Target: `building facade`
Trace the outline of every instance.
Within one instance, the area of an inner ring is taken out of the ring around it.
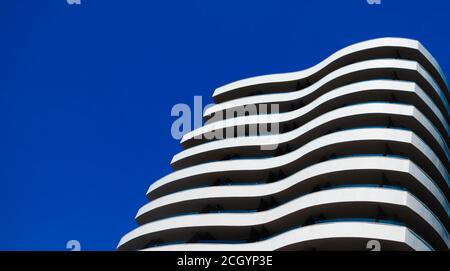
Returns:
[[[139,226],[120,239],[118,250],[366,250],[373,239],[383,250],[450,250],[449,181],[450,156],[449,147],[449,91],[444,74],[436,60],[418,41],[399,38],[382,38],[358,43],[340,50],[313,67],[299,72],[261,76],[238,81],[216,89],[213,95],[215,105],[205,111],[205,125],[185,135],[181,141],[184,150],[174,156],[171,165],[175,171],[151,184],[147,193],[150,202],[138,210],[136,220]]]

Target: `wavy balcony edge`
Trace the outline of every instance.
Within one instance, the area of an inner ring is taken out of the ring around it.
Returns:
[[[243,88],[260,84],[293,82],[310,77],[329,67],[332,70],[333,63],[337,63],[333,66],[341,67],[358,59],[365,55],[374,55],[373,50],[378,48],[393,48],[394,50],[407,49],[417,51],[419,55],[423,56],[428,68],[433,68],[442,79],[441,86],[448,90],[446,77],[437,61],[419,41],[411,39],[390,37],[384,37],[360,42],[346,47],[336,52],[316,65],[310,68],[301,71],[286,73],[258,76],[240,80],[230,83],[216,89],[213,95],[214,100],[217,104],[234,98],[230,93],[241,92]],[[323,77],[323,74],[319,74],[319,78]]]

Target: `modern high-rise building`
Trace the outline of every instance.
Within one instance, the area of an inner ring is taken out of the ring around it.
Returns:
[[[450,155],[449,148],[449,91],[444,74],[435,59],[418,41],[399,38],[382,38],[355,44],[338,51],[313,67],[299,72],[261,76],[238,81],[216,89],[213,95],[215,105],[205,111],[206,125],[185,135],[181,141],[184,150],[174,156],[171,165],[175,171],[151,184],[147,193],[150,202],[137,211],[136,220],[140,226],[123,236],[117,250],[367,250],[373,244],[380,245],[381,250],[450,250],[449,181]]]

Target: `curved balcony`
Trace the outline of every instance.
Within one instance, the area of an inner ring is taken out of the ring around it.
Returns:
[[[447,230],[427,207],[408,192],[390,189],[372,188],[340,188],[311,193],[269,210],[260,212],[240,213],[223,213],[188,215],[173,217],[145,224],[126,235],[122,238],[119,248],[143,249],[148,245],[153,246],[158,238],[160,242],[178,242],[183,241],[190,243],[209,241],[218,244],[222,240],[256,242],[265,240],[297,227],[305,227],[335,219],[348,220],[352,218],[372,218],[378,221],[395,221],[400,224],[405,225],[424,238],[436,249],[445,250],[450,249],[450,242]],[[208,231],[208,236],[201,234]],[[359,208],[354,208],[355,204]]]

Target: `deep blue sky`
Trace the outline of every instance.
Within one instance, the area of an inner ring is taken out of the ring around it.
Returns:
[[[174,118],[170,116],[171,107],[179,102],[193,104],[193,95],[202,95],[209,102],[214,88],[231,81],[255,75],[300,70],[315,64],[333,52],[352,43],[376,37],[397,36],[419,39],[439,61],[447,75],[450,70],[449,48],[450,44],[450,3],[446,0],[383,0],[380,6],[367,5],[366,0],[297,0],[279,1],[257,0],[182,0],[178,1],[122,0],[83,0],[80,6],[69,6],[65,0],[0,0],[0,250],[64,250],[67,240],[79,239],[83,250],[114,250],[122,235],[135,227],[134,217],[139,207],[146,203],[145,193],[151,183],[171,171],[169,164],[172,156],[180,150],[179,144],[171,137],[170,128]]]

